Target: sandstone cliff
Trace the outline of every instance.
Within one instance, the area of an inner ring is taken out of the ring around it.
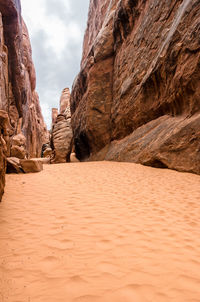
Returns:
[[[26,26],[23,21],[21,15],[21,5],[19,0],[1,0],[0,3],[0,111],[0,126],[1,130],[0,139],[0,170],[1,174],[0,181],[0,198],[3,190],[5,167],[5,157],[9,156],[13,153],[20,152],[20,157],[40,157],[42,144],[46,138],[46,127],[41,112],[38,96],[35,90],[36,81],[31,49],[29,38]],[[22,140],[24,149],[19,145]]]
[[[130,161],[158,167],[166,167],[200,174],[200,38],[200,2],[196,0],[176,0],[172,1],[162,0],[90,0],[87,29],[85,35],[81,70],[74,83],[71,98],[72,124],[77,157],[81,159]]]

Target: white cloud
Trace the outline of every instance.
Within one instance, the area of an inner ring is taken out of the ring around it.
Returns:
[[[51,108],[50,104],[46,103],[42,102],[44,103],[41,103],[41,109],[43,114],[43,118],[44,116],[45,121],[48,121],[48,126],[50,126],[51,120],[49,114],[51,112]]]
[[[58,17],[60,16],[56,14],[56,7],[55,10],[55,14],[48,15],[46,9],[46,0],[35,0],[30,3],[26,0],[21,0],[22,4],[22,15],[24,16],[25,20],[28,24],[30,34],[30,38],[41,29],[47,34],[48,38],[47,43],[47,47],[51,47],[57,55],[60,55],[70,41],[71,38],[80,43],[81,37],[81,33],[79,28],[76,23],[71,23],[69,24]],[[62,3],[65,9],[66,17],[70,12],[70,6],[68,2],[60,0]]]

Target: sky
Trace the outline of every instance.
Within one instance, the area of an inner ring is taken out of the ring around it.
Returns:
[[[82,50],[83,38],[87,23],[87,17],[89,4],[89,0],[21,0],[22,10],[22,15],[28,28],[32,47],[33,61],[36,69],[37,85],[36,89],[39,94],[42,111],[45,121],[49,130],[51,125],[51,108],[58,108],[61,93],[64,88],[69,87],[70,91],[74,80],[80,69],[80,65]]]

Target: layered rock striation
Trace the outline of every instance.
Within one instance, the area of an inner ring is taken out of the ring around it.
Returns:
[[[41,153],[41,148],[46,139],[47,131],[41,111],[38,96],[35,90],[36,82],[35,70],[32,60],[32,53],[27,28],[21,16],[21,5],[19,0],[1,0],[0,3],[0,113],[1,136],[0,151],[0,170],[1,174],[0,185],[0,197],[3,191],[5,167],[5,157],[16,156],[21,158],[38,157]],[[6,142],[6,153],[4,147],[2,141]]]
[[[76,155],[80,159],[129,161],[157,167],[163,167],[200,174],[200,38],[200,2],[196,0],[177,0],[173,1],[161,0],[90,0],[87,29],[85,34],[83,54],[80,72],[73,85],[71,100],[72,124]]]
[[[58,115],[58,110],[55,108],[52,109],[52,119],[51,142],[51,146],[52,152],[51,159],[51,163],[63,163],[70,162],[70,155],[72,150],[73,140],[73,135],[71,126],[71,122],[70,99],[70,93],[69,88],[65,88],[62,92],[60,100],[60,110]],[[48,148],[46,151],[48,156],[49,155],[48,150]]]

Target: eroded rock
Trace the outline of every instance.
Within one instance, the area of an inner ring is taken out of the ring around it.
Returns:
[[[60,105],[61,107],[59,111],[63,113],[58,114],[54,123],[52,123],[51,140],[51,145],[53,153],[52,154],[51,159],[51,163],[62,163],[69,162],[70,160],[70,156],[72,149],[73,139],[73,135],[71,125],[71,116],[69,98],[69,89],[64,89],[61,96]]]
[[[41,164],[50,164],[50,158],[31,158],[31,160],[39,161],[43,163]]]
[[[43,153],[43,157],[46,158],[51,158],[53,154],[53,150],[50,148],[46,148],[44,152]]]
[[[200,29],[199,23],[200,3],[194,0],[187,0],[172,2],[166,1],[146,0],[130,1],[126,0],[102,1],[90,1],[87,29],[85,35],[81,70],[74,83],[71,98],[72,125],[74,137],[76,155],[80,160],[91,159],[103,159],[132,161],[155,166],[160,161],[163,165],[173,169],[198,173],[200,164],[199,154],[200,134],[199,136],[198,115],[200,111],[200,45],[199,41]],[[139,135],[148,131],[152,124],[156,124],[156,128],[144,137]],[[187,158],[186,153],[191,155],[192,161]],[[180,130],[178,120],[184,127]],[[166,132],[161,135],[164,125]]]
[[[6,134],[1,125],[1,132],[0,153],[1,178],[0,199],[2,195],[4,183],[5,163],[5,157],[16,156],[20,158],[41,156],[41,152],[42,144],[48,140],[48,133],[41,112],[38,95],[35,90],[36,80],[34,66],[32,60],[32,52],[27,29],[21,16],[21,7],[20,0],[1,0],[0,3],[0,109],[7,113],[9,126]],[[26,139],[26,146],[12,143],[17,135],[23,135]],[[4,118],[0,115],[1,124]]]
[[[25,159],[26,157],[26,139],[24,135],[20,133],[12,138],[11,143],[11,157],[15,157],[21,159]]]
[[[6,173],[8,174],[15,173],[17,174],[22,173],[24,172],[20,164],[20,159],[15,157],[8,157],[7,160],[7,166]]]
[[[39,172],[43,170],[43,164],[41,160],[39,159],[22,159],[24,160],[20,160],[20,164],[22,168],[25,173],[32,173]]]
[[[7,147],[7,139],[8,135],[7,133],[9,124],[8,115],[6,111],[0,110],[0,202],[4,192],[5,180],[6,165]]]
[[[60,99],[60,114],[65,114],[66,112],[67,107],[70,111],[70,92],[69,88],[65,88],[62,93]]]

